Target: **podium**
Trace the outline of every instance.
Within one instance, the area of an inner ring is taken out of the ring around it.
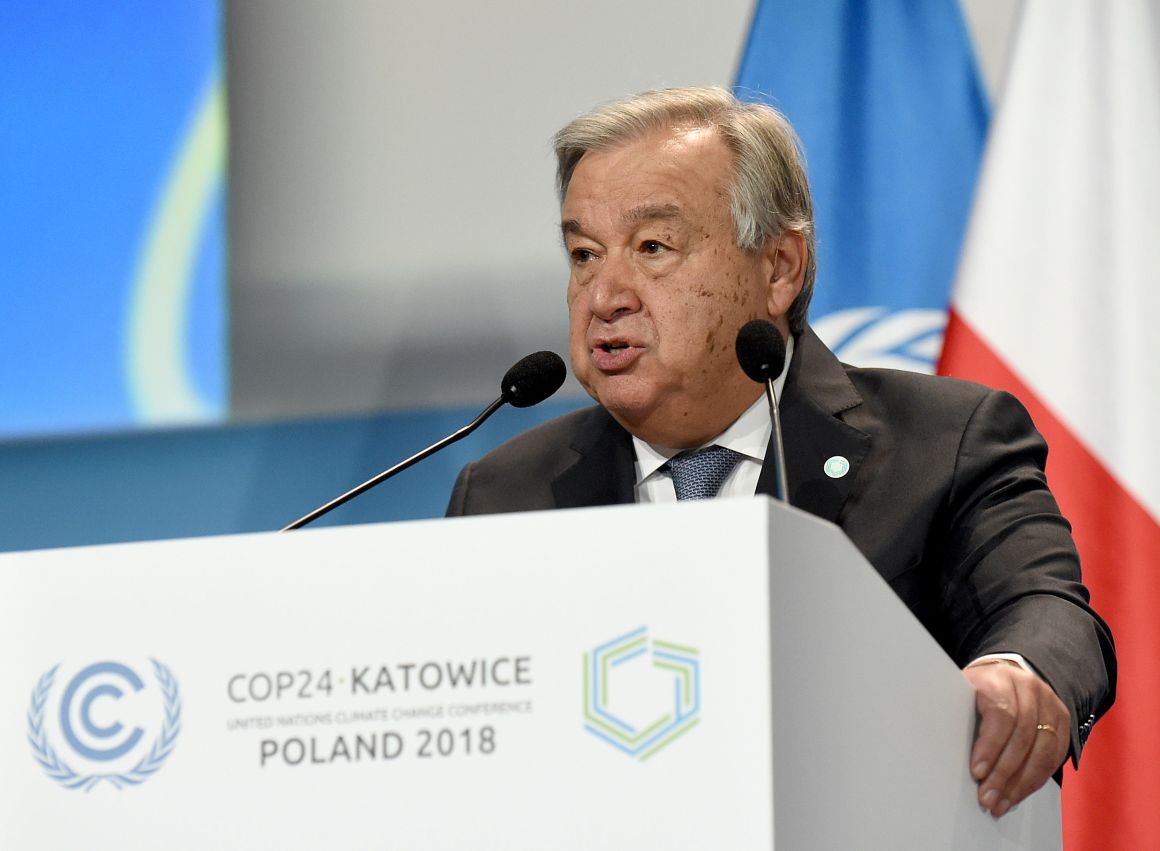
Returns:
[[[998,822],[979,810],[966,763],[974,727],[973,693],[959,671],[835,526],[760,498],[439,520],[0,555],[0,765],[0,848],[545,849],[1059,849],[1059,789],[1050,784]]]

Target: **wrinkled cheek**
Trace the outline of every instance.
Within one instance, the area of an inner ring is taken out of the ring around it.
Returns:
[[[566,302],[570,307],[577,302],[585,299],[589,293],[590,289],[591,274],[584,271],[573,269],[569,275],[565,295]]]
[[[583,339],[591,320],[591,316],[586,306],[578,300],[570,303],[568,307],[569,313],[569,326],[571,339],[574,345],[575,345],[578,338]]]
[[[582,328],[587,326],[589,313],[587,299],[582,297],[583,292],[570,286],[566,295],[566,303],[569,315],[569,324],[572,334],[576,333],[577,328]]]
[[[588,362],[587,351],[587,331],[590,319],[586,306],[569,294],[569,352],[573,368],[573,372],[580,381],[586,384]]]

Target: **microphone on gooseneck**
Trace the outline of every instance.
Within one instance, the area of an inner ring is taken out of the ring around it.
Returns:
[[[563,361],[555,352],[541,351],[526,356],[510,368],[502,379],[500,396],[470,423],[448,436],[316,509],[283,528],[283,532],[300,528],[447,446],[471,434],[505,403],[518,408],[530,407],[543,401],[555,393],[562,385],[566,377],[566,369]]]
[[[778,499],[788,504],[788,488],[779,407],[773,384],[784,368],[786,350],[784,341],[779,331],[772,323],[765,320],[752,320],[743,326],[736,339],[736,352],[740,366],[747,376],[756,382],[764,384],[773,427],[772,446],[774,454],[775,494]]]
[[[514,407],[523,408],[538,404],[553,395],[563,384],[567,373],[563,360],[556,353],[549,351],[539,351],[526,356],[510,368],[501,381],[501,397],[492,404],[497,407],[506,402]]]

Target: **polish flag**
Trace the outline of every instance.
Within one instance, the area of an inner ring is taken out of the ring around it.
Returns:
[[[1005,89],[991,129],[957,280],[940,372],[1007,389],[1023,401],[1049,444],[1048,479],[1066,517],[1071,521],[1094,606],[1109,622],[1117,645],[1120,677],[1116,704],[1093,731],[1077,774],[1068,769],[1064,784],[1064,845],[1067,850],[1160,848],[1160,371],[1160,0],[1027,0],[1018,30]]]

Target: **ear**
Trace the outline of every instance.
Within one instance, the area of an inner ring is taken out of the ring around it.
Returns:
[[[802,289],[808,257],[806,241],[802,234],[792,231],[785,231],[778,235],[767,238],[763,251],[765,256],[767,272],[767,309],[770,316],[777,320],[783,319]]]

